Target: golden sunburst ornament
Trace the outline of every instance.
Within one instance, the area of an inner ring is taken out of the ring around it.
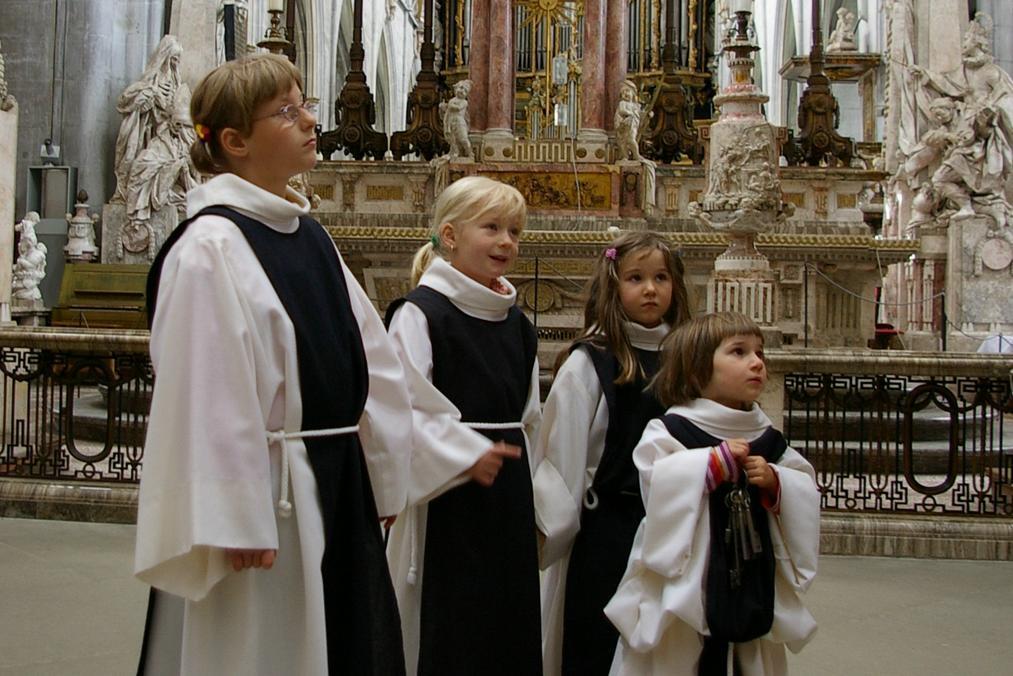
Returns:
[[[583,13],[583,2],[578,0],[517,0],[517,4],[527,10],[521,27],[547,21],[554,24],[568,23],[575,26],[577,17]]]

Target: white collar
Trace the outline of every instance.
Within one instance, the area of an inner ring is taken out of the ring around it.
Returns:
[[[232,208],[247,216],[263,223],[273,229],[285,233],[292,233],[298,229],[299,216],[308,214],[309,202],[305,197],[288,186],[286,200],[232,173],[223,173],[214,177],[190,191],[187,195],[187,216],[191,217],[207,206],[221,205]]]
[[[712,436],[724,439],[734,436],[752,440],[757,438],[773,423],[756,403],[747,411],[730,408],[709,399],[699,398],[686,404],[671,406],[666,413],[673,413],[684,417]]]
[[[509,310],[516,302],[516,290],[505,277],[498,280],[510,291],[506,295],[498,293],[463,274],[440,257],[436,257],[420,279],[419,285],[428,287],[444,295],[460,310],[473,317],[490,321],[499,321],[505,319]]]
[[[661,343],[668,334],[670,330],[670,326],[663,322],[655,327],[649,328],[635,322],[623,320],[623,325],[631,345],[635,348],[650,351],[659,351],[661,347]]]

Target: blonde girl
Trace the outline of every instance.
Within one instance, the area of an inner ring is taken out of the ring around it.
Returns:
[[[767,380],[762,333],[756,324],[739,313],[722,313],[696,318],[675,330],[666,342],[654,388],[659,400],[668,407],[664,417],[650,421],[632,455],[639,473],[646,509],[623,580],[605,612],[622,634],[611,673],[632,676],[780,676],[787,673],[785,645],[797,652],[809,639],[817,626],[800,599],[816,573],[819,533],[819,497],[811,465],[788,445],[756,403]]]
[[[378,518],[401,511],[406,499],[406,467],[410,450],[410,401],[400,363],[378,316],[320,224],[309,217],[307,200],[287,187],[288,179],[315,166],[314,108],[304,101],[300,73],[282,56],[260,55],[227,63],[208,74],[193,92],[191,111],[198,139],[191,152],[199,169],[212,177],[187,195],[188,219],[173,232],[155,259],[148,284],[152,363],[156,374],[139,499],[135,572],[154,588],[139,673],[227,674],[404,674],[395,595],[386,568]]]
[[[618,635],[602,611],[620,581],[643,508],[631,452],[648,421],[662,412],[661,406],[645,386],[657,369],[660,344],[671,328],[688,319],[689,310],[681,260],[662,236],[649,232],[630,232],[621,235],[599,255],[588,286],[583,333],[566,352],[546,402],[539,442],[540,455],[545,456],[534,477],[539,526],[546,535],[541,562],[547,568],[543,593],[543,617],[545,674],[607,675]]]
[[[402,617],[408,673],[424,675],[536,675],[541,672],[537,548],[530,468],[536,465],[526,441],[534,436],[540,418],[535,329],[516,306],[516,290],[504,276],[516,258],[526,215],[525,200],[515,188],[483,177],[465,177],[447,187],[435,203],[431,239],[416,255],[413,275],[419,286],[388,310],[389,328],[404,363],[416,413],[416,437],[411,469],[408,512],[399,517],[392,530],[388,555]]]

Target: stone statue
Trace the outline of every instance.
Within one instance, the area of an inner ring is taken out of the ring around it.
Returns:
[[[1005,227],[1010,206],[1007,197],[1006,185],[1013,170],[1013,79],[993,62],[991,51],[991,19],[979,12],[966,31],[962,44],[962,67],[948,73],[933,73],[918,66],[911,66],[912,74],[921,87],[918,93],[921,99],[933,97],[929,106],[947,106],[938,100],[940,95],[953,100],[953,119],[946,123],[946,131],[933,137],[927,133],[919,145],[926,148],[933,142],[941,164],[932,174],[927,187],[922,186],[918,217],[924,217],[927,208],[936,216],[947,216],[958,219],[973,217],[977,212],[991,217],[997,227]],[[904,165],[911,169],[919,166],[919,147],[917,146]],[[943,210],[952,205],[957,211],[951,214]],[[939,121],[938,110],[930,113]]]
[[[98,255],[98,249],[95,242],[94,224],[98,221],[98,215],[88,215],[88,193],[82,190],[77,193],[74,214],[66,213],[66,219],[68,223],[68,239],[64,251],[67,262],[78,263],[85,263],[94,261]]]
[[[829,38],[826,52],[857,51],[857,44],[855,38],[855,32],[857,24],[857,18],[855,14],[846,8],[842,7],[836,11],[837,19],[837,23]]]
[[[41,305],[42,297],[39,286],[46,273],[46,246],[38,241],[35,228],[40,219],[39,213],[33,211],[27,213],[24,219],[15,226],[15,232],[21,233],[18,247],[19,255],[14,266],[12,288],[12,304],[18,306]]]
[[[540,137],[543,124],[545,102],[543,81],[539,76],[535,76],[532,82],[530,98],[525,107],[525,114],[528,131],[528,139],[535,141]]]
[[[472,84],[470,80],[461,80],[453,86],[454,97],[440,107],[444,108],[443,124],[444,136],[450,147],[448,156],[451,160],[458,159],[469,160],[473,158],[469,135],[468,98]]]
[[[15,104],[15,100],[8,90],[8,86],[5,75],[5,62],[2,52],[0,52],[0,110],[7,111],[11,109]]]
[[[644,112],[637,99],[637,88],[634,82],[626,79],[620,87],[620,99],[614,117],[614,124],[618,153],[617,161],[629,160],[640,161],[641,157],[639,149],[639,134],[640,126]]]
[[[139,80],[125,89],[117,103],[117,109],[124,117],[117,137],[114,162],[117,187],[112,202],[123,203],[127,202],[128,183],[133,163],[148,146],[159,130],[173,118],[178,91],[185,89],[189,97],[188,87],[181,79],[179,66],[182,50],[174,35],[165,35],[150,59],[147,67]]]

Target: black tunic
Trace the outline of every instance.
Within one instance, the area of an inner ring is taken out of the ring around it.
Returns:
[[[325,548],[321,568],[323,584],[329,672],[333,674],[399,675],[405,672],[397,604],[387,566],[372,487],[363,453],[357,434],[304,439],[317,486],[324,527]],[[219,215],[232,221],[240,229],[258,259],[294,326],[297,348],[302,414],[301,430],[337,428],[358,424],[368,395],[367,362],[339,260],[329,237],[317,221],[303,215],[295,233],[282,233],[226,207],[211,206],[196,215]],[[154,315],[159,279],[166,254],[192,222],[192,218],[179,226],[169,237],[154,261],[148,280],[149,321]]]
[[[526,448],[520,460],[506,460],[492,487],[485,487],[469,481],[429,501],[422,583],[418,674],[426,676],[478,675],[537,676],[541,674],[540,606],[536,532],[530,467]],[[423,285],[389,308],[388,317],[406,300],[419,307],[426,317],[433,354],[433,383],[461,412],[463,422],[502,423],[522,421],[536,354],[536,338],[529,320],[514,306],[503,321],[487,321],[466,315],[443,295]],[[520,429],[478,430],[487,437],[524,447],[524,438]]]
[[[576,676],[608,675],[619,633],[604,614],[604,607],[615,592],[624,573],[636,531],[645,513],[640,490],[638,473],[631,456],[648,422],[665,411],[645,386],[658,369],[658,352],[636,349],[636,355],[646,375],[621,385],[614,384],[619,368],[618,360],[611,352],[588,343],[577,346],[587,352],[593,363],[608,407],[609,421],[604,451],[587,494],[581,516],[581,525],[571,552],[567,574],[564,602],[562,674]]]

